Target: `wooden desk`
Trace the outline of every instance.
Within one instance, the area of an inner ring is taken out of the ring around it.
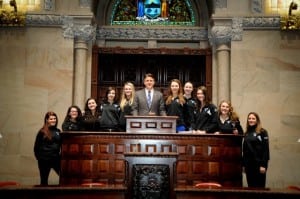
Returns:
[[[167,133],[149,133],[103,132],[62,132],[62,155],[60,183],[61,186],[72,185],[80,185],[87,182],[100,182],[109,185],[121,185],[128,188],[128,193],[132,192],[132,182],[133,178],[132,173],[133,165],[139,164],[152,165],[167,165],[170,169],[170,188],[169,192],[170,196],[175,196],[174,188],[180,186],[192,186],[200,182],[217,182],[226,187],[242,187],[241,146],[242,136],[228,135],[203,135]],[[153,186],[153,182],[147,182],[149,187]]]

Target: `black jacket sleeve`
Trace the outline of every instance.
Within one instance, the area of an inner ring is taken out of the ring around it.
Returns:
[[[34,154],[37,160],[38,159],[40,158],[40,156],[39,152],[41,147],[42,147],[43,140],[44,138],[42,137],[44,137],[43,133],[39,131],[37,135],[36,136],[35,142],[34,145]]]
[[[262,149],[261,153],[260,166],[267,168],[268,166],[268,162],[270,158],[269,145],[269,141],[268,132],[265,130],[264,129],[261,133],[262,143]]]
[[[209,107],[210,109],[211,115],[210,119],[207,123],[206,127],[203,129],[208,133],[213,133],[217,131],[218,129],[218,119],[217,108],[215,106],[211,104]]]

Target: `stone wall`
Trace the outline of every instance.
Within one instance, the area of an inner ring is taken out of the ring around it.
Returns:
[[[35,184],[39,183],[39,175],[36,161],[33,155],[33,146],[36,133],[42,127],[44,115],[47,111],[51,110],[57,113],[60,127],[68,107],[72,102],[73,61],[73,40],[63,38],[61,28],[5,28],[0,30],[0,88],[1,92],[0,97],[0,132],[2,136],[0,140],[0,180],[15,180],[23,184]]]
[[[232,42],[231,47],[231,95],[232,101],[241,118],[242,123],[245,128],[247,114],[251,111],[259,113],[261,118],[263,127],[268,130],[270,138],[270,153],[271,159],[269,163],[269,170],[267,174],[267,187],[279,187],[291,185],[300,184],[299,178],[300,174],[298,167],[300,163],[299,155],[300,151],[299,134],[300,127],[299,123],[300,119],[300,106],[299,102],[300,98],[300,92],[299,88],[300,84],[300,37],[295,33],[275,31],[244,31],[243,36],[243,40],[239,42]]]

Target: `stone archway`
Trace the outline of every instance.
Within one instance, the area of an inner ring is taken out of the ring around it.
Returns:
[[[92,6],[92,10],[94,14],[96,24],[99,26],[106,26],[110,24],[110,19],[114,5],[119,1],[117,0],[93,0]],[[202,1],[194,0],[190,0],[191,5],[194,11],[196,20],[197,22],[197,26],[204,27],[208,27],[210,23],[210,18],[212,14],[214,11],[214,1],[208,0]]]

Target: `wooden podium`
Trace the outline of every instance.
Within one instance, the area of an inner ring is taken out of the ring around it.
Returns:
[[[242,176],[241,153],[242,136],[238,135],[214,135],[210,134],[198,135],[190,133],[176,133],[176,117],[141,116],[143,117],[127,116],[127,132],[86,132],[82,131],[70,132],[62,132],[62,155],[60,181],[60,185],[65,186],[81,186],[87,183],[99,183],[104,185],[104,187],[113,188],[116,193],[123,195],[110,196],[112,198],[123,198],[130,199],[145,194],[150,198],[154,198],[158,195],[163,195],[162,199],[176,198],[177,194],[182,196],[182,188],[193,187],[198,183],[213,182],[219,183],[224,187],[242,187]]]
[[[176,133],[176,122],[177,116],[125,116],[126,118],[126,132],[129,133]]]

